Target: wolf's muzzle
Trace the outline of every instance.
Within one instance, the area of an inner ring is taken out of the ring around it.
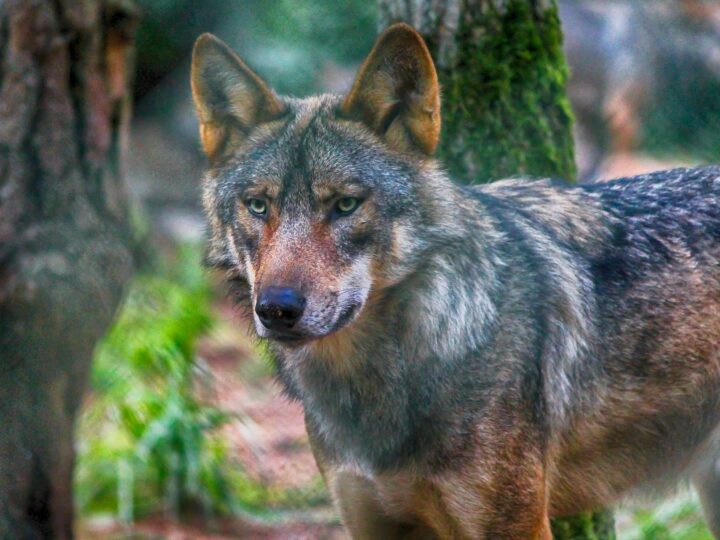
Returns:
[[[267,287],[260,292],[256,304],[255,310],[260,320],[265,327],[271,330],[280,331],[290,330],[301,318],[304,312],[306,304],[306,298],[298,291],[294,289],[286,287]]]

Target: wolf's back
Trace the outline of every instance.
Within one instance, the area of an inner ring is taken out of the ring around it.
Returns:
[[[691,169],[677,169],[617,180],[584,188],[599,200],[601,206],[609,217],[612,243],[616,249],[625,251],[629,264],[644,265],[680,257],[707,259],[720,256],[720,166],[715,165]]]

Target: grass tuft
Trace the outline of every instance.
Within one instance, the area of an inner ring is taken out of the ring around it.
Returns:
[[[235,495],[229,480],[233,468],[218,430],[231,419],[231,415],[203,401],[201,397],[209,388],[207,371],[195,355],[197,339],[213,325],[210,307],[211,291],[195,249],[183,248],[174,264],[164,267],[155,275],[142,275],[135,280],[126,303],[114,327],[97,349],[91,378],[92,394],[79,427],[78,465],[76,475],[76,498],[81,514],[109,513],[128,523],[151,512],[163,511],[172,516],[199,509],[208,516],[233,510]]]

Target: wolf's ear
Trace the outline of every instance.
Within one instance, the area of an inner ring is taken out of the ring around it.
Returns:
[[[192,59],[191,74],[192,93],[200,127],[200,137],[206,154],[212,159],[222,151],[231,135],[236,134],[241,137],[247,134],[257,124],[273,119],[282,113],[283,107],[275,94],[261,78],[256,74],[223,42],[214,36],[206,33],[200,36],[195,43]]]
[[[390,27],[380,35],[372,51],[361,67],[351,90],[342,104],[342,111],[346,116],[363,122],[386,140],[391,147],[403,151],[415,149],[427,154],[433,153],[439,140],[441,123],[439,88],[436,71],[430,54],[421,36],[410,26],[400,23]]]

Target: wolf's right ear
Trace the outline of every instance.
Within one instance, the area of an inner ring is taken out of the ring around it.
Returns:
[[[200,126],[200,136],[205,153],[212,159],[221,153],[231,135],[236,134],[241,137],[249,132],[252,127],[281,115],[283,111],[283,106],[275,94],[261,78],[256,74],[223,42],[211,34],[205,33],[198,38],[193,49],[191,73],[192,94]]]
[[[361,121],[386,140],[389,146],[400,151],[418,150],[426,154],[433,154],[440,138],[440,103],[438,79],[432,58],[422,37],[410,25],[399,23],[390,27],[379,36],[373,49],[361,67],[351,90],[340,108],[346,116]]]

